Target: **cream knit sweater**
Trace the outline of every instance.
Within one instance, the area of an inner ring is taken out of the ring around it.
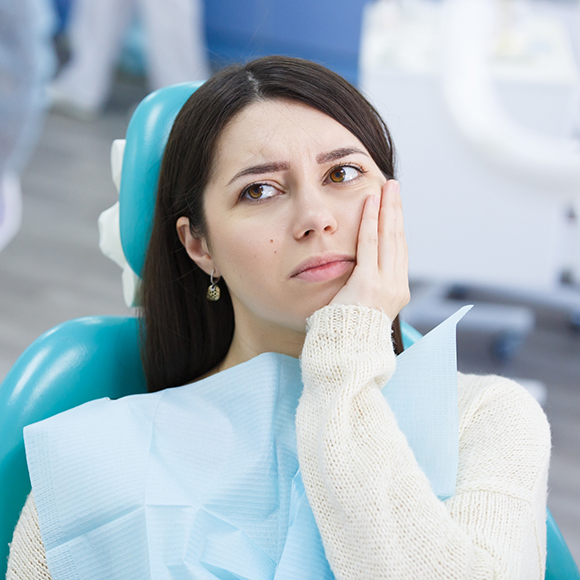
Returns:
[[[495,376],[459,375],[459,469],[455,496],[442,503],[432,492],[380,390],[394,371],[396,360],[391,347],[391,322],[384,313],[364,307],[333,305],[317,311],[308,321],[308,331],[301,359],[304,387],[296,419],[299,457],[304,483],[324,544],[327,557],[337,580],[393,578],[403,580],[456,579],[539,580],[544,578],[545,554],[545,511],[550,442],[549,425],[539,405],[517,383]],[[26,503],[14,535],[6,580],[50,579],[31,494]]]

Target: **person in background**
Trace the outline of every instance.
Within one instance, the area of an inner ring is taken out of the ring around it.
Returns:
[[[50,95],[54,109],[81,119],[93,119],[102,108],[108,97],[115,68],[125,32],[137,10],[146,32],[146,55],[148,78],[151,89],[187,81],[204,79],[210,76],[204,44],[202,3],[197,0],[76,0],[71,7],[71,18],[69,27],[70,57],[50,88]]]
[[[32,151],[41,129],[46,102],[45,91],[46,85],[53,73],[55,62],[52,40],[54,17],[51,6],[46,0],[0,0],[0,252],[14,237],[20,228],[22,211],[19,175]]]

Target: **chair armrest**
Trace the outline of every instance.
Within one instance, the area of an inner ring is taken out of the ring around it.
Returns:
[[[91,400],[104,397],[114,398],[147,391],[139,353],[137,319],[129,317],[95,316],[68,321],[48,331],[29,346],[19,358],[0,385],[0,579],[5,576],[9,542],[30,488],[23,441],[23,428],[27,425],[41,420]]]

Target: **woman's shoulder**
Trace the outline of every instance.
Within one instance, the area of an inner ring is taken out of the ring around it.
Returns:
[[[545,413],[537,401],[522,385],[511,379],[493,374],[481,375],[458,373],[458,397],[460,436],[465,433],[469,426],[478,425],[485,426],[486,430],[496,427],[497,431],[509,429],[510,432],[518,432],[523,436],[531,436],[550,445],[550,429]]]

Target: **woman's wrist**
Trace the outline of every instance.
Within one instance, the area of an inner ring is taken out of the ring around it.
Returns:
[[[326,343],[340,348],[342,346],[348,347],[356,351],[367,352],[368,348],[380,348],[391,342],[392,320],[384,311],[362,305],[330,304],[314,312],[306,321],[307,339],[315,339],[319,343]]]
[[[380,310],[358,305],[331,304],[315,312],[307,321],[307,333],[301,357],[302,371],[306,390],[318,384],[317,388],[334,388],[345,380],[352,372],[356,372],[364,382],[374,380],[382,386],[394,372],[395,360],[392,344],[392,320]]]

